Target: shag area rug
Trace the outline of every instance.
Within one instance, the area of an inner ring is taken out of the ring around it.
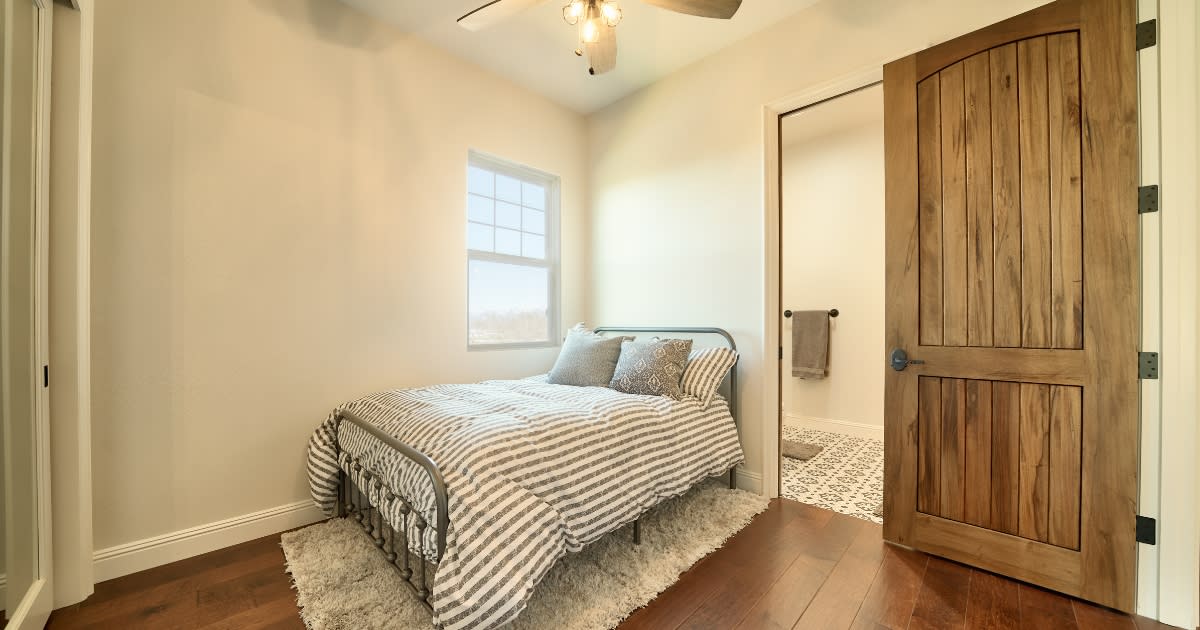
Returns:
[[[518,629],[598,630],[612,628],[676,581],[679,575],[742,529],[769,504],[761,496],[741,490],[732,491],[712,479],[701,484],[683,496],[664,502],[643,516],[641,545],[633,545],[630,524],[612,533],[576,554],[567,554],[545,577],[512,627]],[[334,519],[282,535],[282,545],[304,623],[313,630],[376,629],[414,630],[431,628],[430,617],[358,524],[344,519]]]

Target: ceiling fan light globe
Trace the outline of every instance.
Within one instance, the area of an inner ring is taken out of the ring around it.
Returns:
[[[601,26],[599,20],[593,17],[583,22],[580,32],[580,39],[585,43],[596,43],[600,37],[600,30]]]
[[[574,0],[563,7],[563,19],[570,25],[576,25],[584,14],[586,6],[584,0]]]
[[[622,20],[622,11],[614,0],[607,0],[600,6],[600,13],[608,27],[614,27]]]

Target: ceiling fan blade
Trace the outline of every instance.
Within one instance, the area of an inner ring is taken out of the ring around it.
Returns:
[[[703,17],[723,19],[731,19],[736,13],[742,4],[742,0],[643,0],[645,3],[665,9],[684,14]]]
[[[529,7],[539,4],[544,0],[492,0],[457,19],[460,26],[470,31],[478,31],[501,21]]]
[[[616,27],[601,26],[599,40],[594,43],[584,43],[583,47],[589,64],[589,74],[596,75],[607,72],[615,68],[617,55]]]

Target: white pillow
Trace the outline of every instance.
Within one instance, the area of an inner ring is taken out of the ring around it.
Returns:
[[[697,349],[691,353],[681,379],[681,387],[684,394],[689,394],[697,397],[704,409],[708,407],[729,370],[737,363],[738,355],[733,349],[720,347]]]

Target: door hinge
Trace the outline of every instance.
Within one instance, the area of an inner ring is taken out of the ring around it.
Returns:
[[[43,387],[48,389],[48,365],[43,365]]]
[[[1136,542],[1152,545],[1156,545],[1156,519],[1139,515],[1136,515]]]
[[[1138,193],[1138,213],[1141,214],[1159,212],[1159,185],[1139,186]]]
[[[1156,352],[1139,352],[1138,363],[1138,369],[1139,379],[1158,379],[1159,367],[1159,354]]]
[[[783,352],[783,348],[781,345],[778,349],[778,360],[782,360],[784,355]]]
[[[1139,51],[1149,47],[1155,46],[1157,42],[1157,23],[1156,19],[1151,19],[1146,21],[1138,23],[1136,27],[1135,45],[1137,50]]]

